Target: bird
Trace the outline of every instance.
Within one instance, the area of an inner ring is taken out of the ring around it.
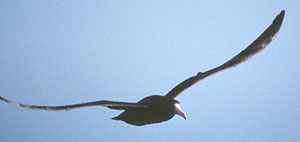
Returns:
[[[185,90],[200,81],[214,74],[232,67],[234,67],[243,62],[247,60],[268,46],[271,41],[275,38],[279,31],[281,27],[285,14],[285,10],[282,10],[275,18],[270,26],[254,41],[245,49],[235,56],[226,62],[210,70],[203,72],[199,72],[195,75],[191,77],[186,79],[180,83],[172,89],[165,95],[152,95],[144,98],[136,103],[122,102],[103,100],[83,103],[77,104],[57,106],[43,106],[23,104],[9,100],[0,96],[0,100],[12,104],[22,107],[31,109],[48,110],[54,111],[63,110],[68,110],[86,107],[97,106],[103,106],[111,109],[122,110],[124,111],[121,114],[111,119],[116,120],[120,120],[129,124],[137,126],[141,126],[156,123],[158,123],[169,120],[175,115],[178,115],[186,119],[186,113],[182,110],[180,102],[174,99],[179,95]]]

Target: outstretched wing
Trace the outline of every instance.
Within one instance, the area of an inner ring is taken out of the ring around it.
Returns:
[[[285,13],[284,9],[273,21],[273,22],[259,37],[244,50],[234,57],[222,65],[208,71],[204,72],[200,72],[196,75],[189,78],[185,80],[179,84],[169,92],[168,92],[166,96],[170,98],[174,98],[178,96],[179,94],[199,81],[209,76],[221,71],[237,65],[247,60],[254,55],[263,49],[274,39],[278,32],[282,24],[282,23]]]
[[[144,108],[148,106],[146,106],[137,104],[137,103],[118,102],[109,101],[105,100],[91,102],[76,104],[71,105],[55,106],[43,106],[31,105],[23,104],[16,102],[11,101],[0,96],[0,100],[4,101],[8,103],[12,104],[26,108],[32,109],[49,110],[53,111],[64,110],[69,110],[79,108],[95,106],[104,106],[113,109],[122,109],[139,108]]]

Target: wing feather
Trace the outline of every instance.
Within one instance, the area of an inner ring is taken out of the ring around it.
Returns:
[[[178,96],[179,94],[199,81],[203,79],[216,73],[235,66],[247,60],[262,50],[274,39],[278,32],[282,24],[284,18],[285,12],[283,9],[280,14],[276,16],[276,17],[273,21],[273,22],[261,35],[244,50],[234,57],[225,63],[215,68],[205,72],[204,73],[200,72],[198,74],[187,79],[182,82],[175,87],[169,92],[168,92],[166,96],[170,98],[174,98]]]
[[[24,104],[12,101],[4,98],[0,96],[0,100],[4,101],[5,102],[19,106],[26,108],[32,109],[47,110],[55,111],[62,110],[68,110],[80,108],[86,107],[97,106],[104,106],[113,109],[122,109],[139,108],[143,108],[148,106],[141,105],[136,103],[118,102],[103,100],[99,101],[89,102],[77,104],[68,105],[58,106],[44,106],[32,105]]]

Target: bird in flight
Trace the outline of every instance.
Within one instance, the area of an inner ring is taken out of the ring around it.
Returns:
[[[120,120],[133,125],[140,126],[148,124],[158,123],[169,120],[176,114],[181,116],[186,120],[186,115],[181,108],[179,101],[174,99],[185,90],[193,85],[198,82],[216,73],[235,66],[247,60],[254,55],[259,52],[263,49],[274,39],[278,32],[282,24],[285,13],[283,9],[280,14],[278,14],[269,27],[253,42],[245,49],[241,52],[228,61],[221,65],[205,72],[199,72],[195,75],[187,79],[180,83],[171,90],[164,96],[156,95],[149,96],[144,98],[137,103],[119,102],[103,100],[70,105],[56,106],[47,106],[29,105],[16,102],[6,99],[0,96],[0,100],[12,104],[26,108],[32,109],[47,110],[57,111],[60,110],[68,110],[85,107],[96,106],[103,106],[107,107],[111,109],[124,110],[124,112],[117,116],[111,119]]]

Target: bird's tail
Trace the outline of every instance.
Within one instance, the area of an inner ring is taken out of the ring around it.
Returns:
[[[110,119],[117,120],[121,120],[120,115],[112,118]]]

